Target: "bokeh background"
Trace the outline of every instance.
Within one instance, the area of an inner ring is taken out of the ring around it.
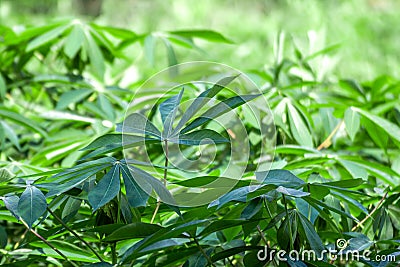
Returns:
[[[251,0],[244,1],[228,0],[178,0],[172,1],[156,0],[47,0],[0,0],[1,24],[10,26],[43,24],[59,19],[75,17],[101,24],[126,28],[139,33],[184,29],[212,29],[221,33],[233,41],[233,45],[206,43],[202,44],[203,51],[178,49],[177,54],[180,62],[195,60],[209,60],[224,63],[240,69],[254,69],[267,68],[273,61],[273,47],[279,33],[284,31],[286,42],[292,42],[302,51],[314,52],[331,45],[339,44],[339,47],[332,52],[330,57],[321,62],[321,67],[329,69],[329,74],[344,78],[349,77],[364,80],[368,80],[381,75],[399,76],[400,56],[399,50],[400,44],[400,1],[396,0]],[[143,55],[139,53],[132,53],[133,60],[142,67],[157,70],[165,68],[165,62],[150,67],[146,61],[141,61]],[[286,47],[293,50],[293,44]]]

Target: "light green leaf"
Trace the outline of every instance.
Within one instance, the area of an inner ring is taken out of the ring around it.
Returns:
[[[61,95],[59,100],[56,106],[56,109],[60,110],[64,109],[73,103],[76,103],[82,100],[89,95],[92,91],[93,90],[87,89],[77,89],[75,90],[67,91]]]
[[[85,49],[89,57],[90,62],[93,72],[93,73],[96,77],[102,81],[104,76],[105,70],[105,61],[102,53],[98,45],[91,35],[88,31],[85,32],[86,38],[84,44]]]
[[[155,46],[155,38],[151,33],[144,38],[144,45],[145,55],[147,59],[153,67],[155,64],[154,56]]]
[[[38,126],[30,120],[13,111],[6,109],[8,108],[0,107],[0,116],[4,117],[17,123],[42,135],[43,136],[47,136],[46,132],[44,131]]]
[[[344,116],[344,119],[346,130],[350,137],[353,142],[354,138],[360,127],[360,117],[358,113],[356,112],[355,112],[351,107],[347,109]]]
[[[98,260],[93,254],[93,253],[83,249],[75,245],[70,242],[57,240],[51,240],[51,244],[55,247],[71,260],[73,261],[88,262],[94,262]],[[41,241],[36,241],[29,244],[34,247],[40,248],[40,255],[45,254],[46,256],[55,258],[60,259],[64,259],[52,249],[48,247],[48,245]]]
[[[372,122],[378,127],[384,131],[395,140],[400,143],[400,127],[393,123],[379,116],[377,116],[359,108],[353,107],[353,110],[359,113],[368,119]]]
[[[75,25],[69,35],[68,35],[64,45],[64,52],[71,60],[75,57],[79,50],[81,48],[85,38],[85,34],[80,25]]]
[[[187,38],[198,38],[213,42],[232,43],[234,43],[233,42],[225,37],[221,34],[217,32],[210,30],[181,30],[179,31],[172,31],[168,33],[175,35],[176,35]]]
[[[37,37],[28,43],[28,47],[27,45],[26,51],[29,52],[39,47],[52,41],[59,36],[71,26],[69,25],[62,25],[60,26],[55,28]]]
[[[338,162],[351,174],[353,178],[362,178],[363,180],[367,180],[368,176],[368,171],[367,173],[366,169],[359,165],[347,160],[342,159],[338,159]]]
[[[312,137],[307,126],[304,122],[296,108],[291,104],[287,103],[290,128],[293,137],[300,145],[308,147],[313,147],[313,142]]]
[[[17,147],[18,150],[21,150],[19,143],[18,137],[16,133],[14,131],[8,124],[3,121],[0,121],[0,125],[3,129],[6,137],[10,140],[13,145]]]
[[[33,223],[46,211],[47,205],[46,199],[42,192],[33,185],[28,185],[24,192],[22,194],[19,200],[18,205],[18,213],[22,219],[26,222],[29,227],[32,227]]]

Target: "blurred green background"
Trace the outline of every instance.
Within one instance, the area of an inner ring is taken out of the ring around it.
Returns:
[[[399,77],[400,55],[400,17],[397,13],[400,9],[400,0],[264,0],[231,1],[225,0],[178,0],[174,1],[156,0],[35,0],[0,0],[1,23],[8,26],[29,25],[40,25],[56,19],[78,17],[88,21],[130,29],[138,33],[183,29],[211,29],[221,33],[233,41],[233,45],[209,43],[202,44],[203,51],[181,49],[177,51],[179,62],[194,60],[209,60],[227,64],[242,70],[268,68],[274,61],[274,43],[280,32],[284,32],[286,37],[285,53],[293,53],[293,43],[304,53],[312,53],[330,45],[339,44],[339,48],[329,55],[318,59],[320,68],[323,73],[329,73],[330,77],[352,78],[367,80],[383,74]],[[132,54],[133,63],[146,64],[143,68],[149,68],[148,63],[139,59],[143,57],[140,52]],[[150,67],[155,71],[165,67],[165,62]]]

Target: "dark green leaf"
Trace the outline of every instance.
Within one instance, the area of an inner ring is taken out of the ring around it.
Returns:
[[[146,206],[147,201],[152,190],[150,184],[146,184],[139,186],[135,179],[132,175],[129,169],[123,165],[121,165],[121,170],[122,176],[124,180],[124,184],[126,189],[126,194],[129,204],[133,207]],[[142,186],[146,186],[144,188],[140,187]]]
[[[305,183],[304,181],[300,179],[289,171],[285,170],[269,170],[271,171],[256,172],[256,179],[264,184],[270,184],[278,186],[283,186],[289,188],[298,188],[302,187]]]
[[[212,130],[208,129],[200,129],[202,130],[193,131],[189,133],[185,134],[181,134],[177,137],[172,137],[172,138],[168,140],[173,143],[181,144],[186,145],[199,145],[212,144],[229,143],[229,139],[228,139],[224,137],[220,134]]]
[[[19,200],[18,205],[18,213],[22,219],[26,222],[29,227],[32,227],[33,223],[46,211],[47,205],[46,199],[42,192],[33,185],[28,185],[26,189],[22,194]]]
[[[159,109],[161,116],[162,121],[164,125],[164,129],[163,134],[164,137],[169,137],[172,131],[173,123],[175,119],[176,115],[184,90],[182,89],[178,94],[164,101],[164,102],[160,104]]]
[[[89,202],[93,209],[95,211],[106,204],[114,198],[118,193],[120,189],[120,164],[115,164],[110,170],[98,183],[94,188],[89,191],[88,198]]]
[[[132,223],[124,226],[111,233],[110,235],[103,239],[103,241],[108,242],[112,242],[124,240],[129,239],[139,238],[143,238],[149,236],[163,228],[159,225],[139,222],[135,222],[137,223]]]
[[[262,94],[256,94],[254,95],[249,95],[235,96],[222,101],[205,112],[199,117],[197,118],[184,128],[180,131],[181,134],[186,133],[212,120],[250,101],[260,96]]]

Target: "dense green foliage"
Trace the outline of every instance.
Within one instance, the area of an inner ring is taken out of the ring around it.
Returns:
[[[256,256],[263,248],[301,251],[309,248],[318,253],[328,248],[338,248],[338,240],[346,240],[346,249],[371,250],[372,254],[399,257],[400,235],[400,82],[386,74],[364,82],[351,79],[331,79],[324,68],[324,60],[341,49],[336,44],[306,53],[286,33],[280,32],[274,40],[273,63],[267,68],[246,68],[243,74],[223,72],[210,84],[175,84],[173,90],[164,92],[168,79],[148,84],[152,92],[140,91],[140,87],[150,75],[132,62],[132,56],[141,51],[150,64],[162,62],[174,67],[178,62],[177,52],[234,46],[230,38],[212,30],[189,30],[137,33],[130,30],[74,20],[66,20],[44,25],[19,29],[1,26],[0,59],[0,136],[1,146],[0,193],[2,197],[0,239],[2,266],[214,266],[358,266],[396,266],[396,262],[359,260],[352,263],[328,260],[279,262],[276,257],[261,263]],[[231,109],[235,110],[249,134],[250,159],[234,163],[246,167],[240,181],[212,203],[193,207],[175,205],[171,193],[177,187],[204,190],[212,188],[226,166],[234,134],[213,123]],[[196,175],[180,172],[166,160],[165,147],[171,144],[178,144],[189,157],[196,157],[197,148],[205,138],[215,144],[217,156],[209,169]],[[276,149],[267,152],[273,155],[271,172],[257,166],[257,162],[265,160],[261,145],[269,140],[276,140]],[[247,88],[238,92],[228,89],[240,87],[239,76],[247,76],[260,88],[259,92]],[[125,148],[146,149],[148,160],[125,157]],[[264,126],[272,127],[267,115],[272,115],[276,130],[267,139],[262,135]],[[260,105],[261,98],[270,105],[251,117],[248,107]],[[195,73],[206,80],[212,76],[206,69],[198,68]],[[164,77],[177,75],[180,69],[171,68]],[[150,97],[132,106],[130,101],[144,96]],[[206,106],[208,100],[223,104]],[[126,110],[133,112],[125,118]],[[265,124],[256,124],[257,118]]]

